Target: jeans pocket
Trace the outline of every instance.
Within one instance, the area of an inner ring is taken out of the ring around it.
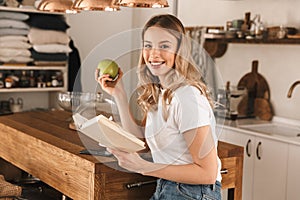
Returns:
[[[214,197],[207,194],[203,194],[203,200],[219,200]]]
[[[219,184],[215,184],[213,185],[203,185],[202,188],[203,200],[221,200],[221,188]]]
[[[177,186],[177,191],[184,199],[191,200],[198,200],[202,198],[201,191],[201,187],[197,185],[181,184],[179,183]]]

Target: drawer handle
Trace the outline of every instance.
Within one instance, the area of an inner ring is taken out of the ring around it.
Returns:
[[[251,157],[251,154],[249,152],[249,146],[251,142],[251,139],[249,139],[246,146],[246,153],[248,157]]]
[[[219,171],[221,172],[219,173],[223,174],[227,174],[228,173],[228,169],[223,169]]]
[[[256,154],[258,159],[260,160],[261,158],[260,152],[262,151],[260,149],[262,144],[263,143],[259,142],[256,149]]]
[[[139,187],[150,184],[154,184],[155,182],[155,185],[157,181],[156,180],[152,180],[150,181],[145,181],[141,182],[131,183],[126,184],[126,188],[129,189],[137,187]]]

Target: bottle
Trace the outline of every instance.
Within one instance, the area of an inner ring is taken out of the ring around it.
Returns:
[[[226,109],[228,113],[230,110],[230,92],[231,94],[230,87],[230,81],[227,81],[226,84],[226,90],[225,88],[226,96]]]
[[[46,87],[45,76],[46,75],[45,71],[41,70],[42,71],[38,71],[37,79],[36,83],[37,81],[37,86],[38,88],[42,88]]]
[[[56,74],[57,79],[58,83],[59,88],[60,87],[63,87],[63,73],[61,71],[57,71]]]
[[[45,73],[45,79],[46,87],[52,87],[52,83],[51,74],[50,73],[52,72],[48,71]]]
[[[36,82],[34,74],[34,72],[32,69],[30,72],[29,82],[29,86],[32,87],[36,87]]]
[[[22,87],[29,87],[29,79],[26,74],[26,72],[24,69],[22,72],[21,78],[20,76],[19,86]]]
[[[3,74],[4,73],[0,72],[0,88],[4,88],[4,79]]]
[[[265,30],[265,28],[262,22],[261,23],[261,19],[260,15],[257,15],[257,20],[255,28],[255,37],[258,39],[263,39],[263,35]]]
[[[250,12],[246,12],[244,18],[244,22],[241,27],[241,31],[245,33],[246,32],[248,32],[251,26],[251,21],[250,16],[251,18],[251,14]]]
[[[51,78],[51,83],[52,87],[55,87],[59,86],[59,83],[56,76],[54,75],[52,75]]]
[[[277,33],[277,37],[278,39],[282,39],[286,37],[287,32],[284,26],[282,25],[280,25],[280,29]]]

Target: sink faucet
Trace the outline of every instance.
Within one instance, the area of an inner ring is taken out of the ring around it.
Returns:
[[[300,80],[299,80],[295,82],[294,82],[289,89],[287,96],[289,98],[291,98],[292,94],[293,91],[296,86],[296,85],[300,84]]]

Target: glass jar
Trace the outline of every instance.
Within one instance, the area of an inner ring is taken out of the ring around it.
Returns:
[[[278,39],[282,39],[286,37],[287,32],[286,28],[282,25],[280,25],[280,29],[277,33],[277,37]]]

